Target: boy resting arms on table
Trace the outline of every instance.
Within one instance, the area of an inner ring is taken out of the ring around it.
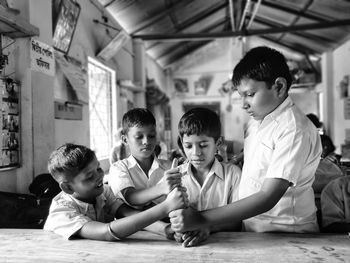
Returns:
[[[93,151],[86,147],[80,145],[70,144],[65,144],[53,152],[50,156],[48,164],[48,170],[59,185],[62,190],[53,200],[50,209],[48,217],[44,226],[44,230],[49,230],[61,235],[66,238],[79,237],[88,239],[105,240],[110,241],[122,239],[136,232],[145,228],[152,231],[152,226],[151,224],[164,217],[171,211],[185,206],[186,198],[186,194],[184,189],[180,187],[174,188],[169,194],[164,202],[149,209],[141,212],[131,208],[124,204],[121,199],[117,199],[108,185],[103,184],[104,173]]]
[[[232,78],[233,84],[237,89],[243,101],[243,107],[252,118],[249,123],[245,132],[244,151],[244,161],[239,189],[239,200],[231,204],[196,213],[193,209],[177,210],[170,213],[172,229],[177,232],[183,232],[224,223],[234,223],[243,220],[244,231],[265,232],[318,232],[315,201],[312,186],[316,169],[319,163],[322,150],[320,137],[316,129],[301,110],[294,104],[288,94],[292,81],[288,66],[283,55],[276,50],[266,47],[258,47],[249,51],[235,67]]]

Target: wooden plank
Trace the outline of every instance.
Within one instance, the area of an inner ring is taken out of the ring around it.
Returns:
[[[350,25],[350,18],[345,20],[339,20],[330,22],[314,23],[274,28],[264,29],[250,30],[246,30],[230,32],[199,33],[175,34],[141,34],[131,36],[134,38],[138,38],[143,40],[147,40],[170,41],[196,41],[211,40],[219,38],[223,38],[241,36],[251,36],[255,35],[258,36],[268,34],[272,34],[289,32],[318,29],[334,27],[341,27],[346,25]]]
[[[2,8],[0,8],[0,33],[8,36],[12,38],[22,37],[39,36],[39,28],[36,27],[32,25],[27,21],[22,18],[11,13]]]

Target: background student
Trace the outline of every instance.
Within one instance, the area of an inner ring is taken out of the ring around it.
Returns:
[[[123,143],[122,139],[122,135],[123,129],[121,128],[119,128],[116,133],[114,137],[115,140],[114,145],[110,153],[110,159],[109,157],[110,163],[111,164],[112,164],[117,161],[120,160],[127,158],[130,154],[130,151],[128,147]]]
[[[48,217],[45,224],[44,229],[52,231],[68,239],[74,237],[110,241],[122,239],[138,231],[148,227],[152,230],[152,224],[158,220],[165,217],[167,213],[173,210],[185,206],[186,196],[184,188],[178,187],[173,189],[164,202],[145,211],[140,212],[125,205],[121,200],[116,198],[109,186],[103,183],[104,173],[93,151],[84,146],[71,144],[65,144],[53,152],[49,158],[48,167],[50,173],[57,182],[62,190],[53,200],[50,209]],[[116,220],[113,218],[121,218]],[[128,216],[124,218],[120,217]]]
[[[316,209],[312,184],[322,150],[321,141],[316,129],[301,110],[296,106],[288,95],[288,91],[292,81],[288,66],[284,57],[279,51],[266,47],[258,47],[249,51],[234,68],[232,81],[243,100],[243,107],[251,117],[245,132],[244,153],[244,161],[239,189],[239,200],[234,203],[200,212],[197,212],[191,208],[174,211],[170,213],[172,228],[178,232],[182,232],[223,223],[234,223],[244,219],[244,230],[259,232],[279,231],[286,232],[319,232],[316,215]]]
[[[188,161],[179,167],[182,178],[182,185],[186,188],[189,202],[189,206],[196,210],[201,211],[229,204],[238,199],[238,186],[240,181],[241,173],[240,168],[232,164],[228,163],[219,162],[216,155],[223,143],[221,135],[221,123],[217,114],[209,109],[203,108],[194,108],[185,113],[180,120],[178,125],[181,147]],[[179,238],[179,234],[176,235],[178,241],[183,241],[183,246],[193,246],[204,240],[209,236],[210,232],[221,230],[241,230],[239,223],[226,226],[204,228],[200,228],[194,231],[186,232]]]
[[[323,232],[342,233],[350,233],[350,176],[343,176],[333,180],[326,185],[321,194],[322,221]]]
[[[181,175],[177,168],[171,168],[171,162],[167,160],[162,160],[157,158],[154,153],[157,142],[156,139],[156,121],[153,115],[149,110],[142,108],[135,108],[124,114],[122,122],[123,128],[123,133],[122,138],[124,143],[129,147],[131,155],[126,159],[118,161],[111,165],[108,181],[115,195],[120,196],[128,204],[137,208],[143,207],[152,201],[158,198],[166,195],[172,190],[175,185],[181,185]],[[162,184],[157,184],[164,175],[166,178]]]

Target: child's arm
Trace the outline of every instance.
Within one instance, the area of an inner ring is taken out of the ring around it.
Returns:
[[[101,222],[93,221],[86,223],[77,233],[78,236],[88,239],[103,240],[111,241],[124,238],[138,231],[143,229],[153,223],[167,216],[168,213],[173,210],[185,207],[186,199],[186,194],[184,188],[178,187],[173,190],[167,197],[165,201],[147,210],[111,222],[106,224]]]
[[[209,227],[213,225],[236,223],[246,219],[268,211],[274,207],[289,187],[289,183],[287,180],[274,178],[266,178],[260,191],[250,196],[227,205],[209,210],[198,212],[190,208],[188,209],[174,211],[169,214],[172,225],[172,229],[177,232],[183,232],[205,227]]]
[[[132,188],[123,189],[122,193],[126,201],[131,205],[143,205],[163,195],[167,195],[174,187],[181,185],[181,179],[182,175],[179,171],[177,159],[175,158],[173,161],[171,168],[164,173],[164,180],[158,184],[152,187],[139,190]]]
[[[152,224],[144,228],[144,230],[160,235],[172,240],[174,239],[173,234],[174,236],[174,231],[170,228],[171,224],[158,220]],[[119,218],[126,217],[140,213],[140,210],[134,209],[126,205],[122,205],[118,210],[117,213],[116,218]]]

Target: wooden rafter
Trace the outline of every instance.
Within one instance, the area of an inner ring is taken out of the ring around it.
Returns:
[[[304,24],[278,28],[262,29],[252,30],[248,30],[229,32],[205,33],[199,33],[177,34],[156,34],[134,35],[131,37],[141,39],[147,41],[147,40],[178,41],[197,41],[210,40],[220,38],[234,37],[241,36],[247,36],[271,34],[299,31],[320,29],[334,27],[339,27],[347,25],[350,25],[350,19],[343,20],[339,20],[330,22],[314,23]]]

